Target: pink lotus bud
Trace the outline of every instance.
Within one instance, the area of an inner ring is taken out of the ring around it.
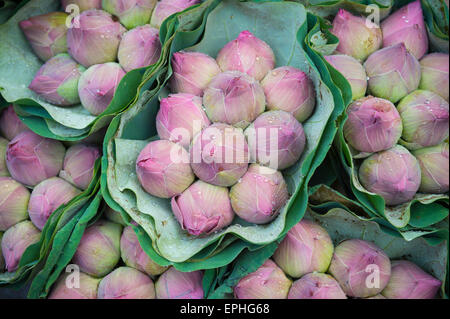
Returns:
[[[160,138],[169,140],[179,144],[186,148],[188,148],[194,136],[202,130],[211,124],[202,107],[202,99],[199,97],[191,94],[183,93],[172,94],[167,97],[162,99],[160,103],[160,109],[156,118],[156,128]]]
[[[11,105],[6,108],[2,111],[0,118],[0,132],[6,139],[10,141],[16,137],[16,136],[25,131],[29,131],[26,125],[21,122],[14,110],[13,105]]]
[[[33,91],[43,99],[50,103],[60,106],[68,106],[81,103],[78,93],[78,83],[82,73],[86,70],[84,67],[78,64],[66,53],[62,53],[48,60],[39,70],[28,88]]]
[[[63,11],[66,11],[67,7],[72,4],[77,5],[80,10],[80,12],[86,11],[92,9],[101,9],[102,5],[102,0],[61,0],[62,6]]]
[[[105,218],[110,221],[121,225],[125,227],[127,226],[126,222],[123,219],[120,213],[114,210],[108,206],[105,207],[104,216]]]
[[[57,281],[48,298],[49,299],[97,299],[97,292],[100,279],[94,278],[81,272],[80,271],[79,276],[74,276],[74,274],[68,273],[63,274]]]
[[[392,273],[388,284],[382,292],[383,296],[389,299],[433,299],[436,295],[442,283],[424,271],[414,263],[404,260],[392,261]]]
[[[364,299],[386,299],[383,295],[379,294],[376,295],[371,297],[363,298]]]
[[[119,46],[118,55],[118,59],[120,64],[126,72],[136,69],[149,66],[157,62],[159,59],[161,52],[161,44],[159,38],[159,31],[156,29],[148,25],[144,25],[131,30],[125,33]]]
[[[219,122],[237,126],[235,127],[245,128],[258,117],[257,116],[264,112],[265,106],[265,98],[264,91],[258,82],[247,75],[236,71],[229,71],[220,74],[214,77],[204,92],[203,103],[209,118],[212,122]]]
[[[411,92],[417,89],[419,85],[421,74],[420,65],[418,61],[412,54],[408,52],[404,44],[402,43],[390,47],[384,48],[372,54],[367,60],[364,65],[369,79],[368,81],[369,91],[372,95],[389,100],[394,103],[398,102],[402,98]]]
[[[5,262],[2,251],[1,244],[3,236],[3,232],[0,232],[0,272],[3,272],[5,266]]]
[[[76,252],[72,260],[72,263],[78,265],[81,271],[95,277],[102,277],[111,272],[119,261],[120,259],[120,239],[122,231],[122,226],[118,224],[102,220],[100,220],[93,225],[87,228],[82,237]]]
[[[260,224],[265,224],[276,218],[287,201],[289,197],[286,183],[281,173],[270,168],[261,166],[257,164],[251,164],[246,174],[230,189],[230,196],[232,208],[239,217],[251,223]]]
[[[438,94],[446,100],[449,101],[449,55],[442,53],[432,53],[423,57],[420,61],[422,74],[419,89],[431,91]]]
[[[305,146],[306,140],[305,134],[302,125],[290,113],[283,111],[270,111],[262,114],[244,131],[249,145],[252,160],[266,166],[269,166],[274,169],[282,170],[295,164],[299,159],[303,152]]]
[[[354,101],[347,109],[348,118],[344,125],[344,135],[348,143],[356,150],[369,153],[377,152],[391,148],[397,143],[401,136],[403,127],[401,118],[394,104],[387,100],[370,96]]]
[[[68,14],[61,12],[53,12],[42,15],[35,16],[23,21],[19,22],[19,25],[26,37],[35,53],[41,60],[46,61],[57,54],[67,52],[67,35],[68,29],[66,25],[66,21],[68,17]]]
[[[79,81],[78,91],[80,99],[84,107],[93,115],[99,115],[108,107],[114,96],[116,90],[121,80],[126,74],[118,63],[109,63],[93,65],[83,73]]]
[[[386,18],[381,24],[383,36],[383,46],[388,47],[400,43],[404,43],[409,52],[411,52],[418,60],[428,51],[428,38],[420,1],[416,0],[401,8]]]
[[[73,58],[85,67],[89,67],[96,64],[100,64],[110,62],[114,62],[117,58],[118,48],[123,34],[127,30],[118,22],[114,21],[113,17],[105,11],[92,9],[81,13],[74,21],[74,26],[68,30],[67,37],[68,51]]]
[[[234,288],[234,294],[236,299],[286,299],[290,288],[292,284],[291,280],[287,278],[283,272],[272,260],[268,259],[263,265],[254,272],[242,278]]]
[[[155,9],[153,11],[151,19],[151,25],[159,29],[165,19],[175,13],[183,11],[188,8],[201,2],[198,0],[162,0],[157,2]]]
[[[53,177],[38,184],[32,191],[28,207],[28,211],[32,222],[38,229],[42,230],[51,214],[62,205],[66,204],[75,197],[81,193],[80,191],[64,180],[57,177]]]
[[[0,231],[4,231],[16,224],[28,218],[27,208],[30,197],[30,191],[22,185],[9,177],[0,177]]]
[[[67,151],[64,159],[63,168],[59,175],[62,178],[66,180],[80,189],[84,190],[87,189],[93,177],[94,163],[101,156],[99,146],[82,144],[78,144],[70,147]]]
[[[414,144],[420,147],[434,146],[444,141],[449,135],[449,106],[448,102],[438,95],[430,91],[416,90],[401,100],[397,107],[403,122],[403,131],[402,138],[406,141]]]
[[[412,152],[418,161],[421,169],[421,183],[419,189],[420,192],[425,193],[430,193],[434,194],[447,193],[449,190],[449,143],[442,143],[442,144],[417,150]]]
[[[150,22],[151,15],[154,8],[156,4],[157,0],[102,0],[102,8],[106,11],[113,15],[118,17],[122,25],[123,25],[128,29],[132,29],[146,24]]]
[[[339,244],[336,248],[330,265],[329,272],[339,283],[343,290],[348,296],[361,298],[373,296],[378,294],[387,286],[391,273],[391,264],[389,258],[384,251],[374,244],[363,240],[355,239],[350,239]]]
[[[335,279],[327,274],[313,272],[315,273],[309,273],[293,283],[291,288],[289,292],[288,299],[347,299],[346,295]]]
[[[144,190],[150,194],[162,198],[170,198],[181,193],[193,183],[195,178],[189,163],[189,154],[181,145],[165,140],[152,141],[142,150],[137,159],[136,164],[136,170],[139,181]]]
[[[347,55],[330,55],[325,57],[326,60],[347,79],[351,87],[352,93],[352,99],[356,100],[365,96],[367,88],[367,77],[366,72],[364,68],[359,61],[351,56]]]
[[[359,179],[361,183],[368,191],[379,195],[384,198],[386,205],[392,206],[404,203],[409,201],[413,198],[420,186],[421,174],[421,170],[417,159],[405,148],[399,145],[397,145],[388,150],[373,154],[368,158],[364,160],[359,169]]]
[[[155,299],[155,288],[153,282],[150,277],[139,271],[133,268],[127,267],[119,267],[102,279],[98,288],[98,299]]]
[[[127,266],[134,268],[138,270],[146,273],[151,276],[156,276],[162,274],[167,268],[159,265],[152,260],[142,249],[137,236],[131,226],[127,226],[124,230],[121,237],[120,244],[121,255],[122,259]]]
[[[187,230],[191,234],[195,236],[216,232],[231,224],[234,217],[234,213],[231,207],[228,188],[212,185],[199,180],[193,184],[180,195],[173,197],[171,202],[172,210],[175,216],[183,229]]]
[[[9,141],[1,137],[0,138],[0,177],[10,176],[10,175],[6,166],[6,150],[9,143]]]
[[[343,9],[339,9],[338,13],[334,19],[333,23],[333,27],[330,31],[339,39],[339,44],[337,48],[337,52],[351,56],[360,61],[364,61],[369,55],[376,51],[381,47],[383,39],[380,27],[365,17],[355,16]]]
[[[268,110],[282,110],[292,113],[299,122],[304,122],[310,117],[314,110],[316,102],[314,84],[303,71],[289,66],[283,66],[275,69],[269,72],[264,78],[261,83],[265,93]]]
[[[171,267],[158,278],[155,285],[157,299],[204,299],[203,284],[202,286],[203,275],[201,271],[187,272],[181,272],[172,267]]]
[[[27,186],[34,186],[43,181],[51,177],[57,176],[62,167],[65,153],[65,149],[61,142],[47,138],[42,137],[30,131],[25,131],[18,135],[9,143],[6,155],[6,161],[8,170],[13,178],[19,182]]]
[[[236,128],[226,124],[218,123],[214,123],[195,136],[190,149],[191,167],[196,176],[205,182],[215,185],[227,187],[235,184],[245,173],[248,167],[248,146],[244,135],[242,129]]]
[[[42,233],[29,221],[23,221],[9,228],[4,234],[1,243],[1,249],[4,258],[7,271],[10,272],[17,270],[21,258],[26,249],[30,246],[38,242]]]
[[[275,252],[273,258],[277,265],[281,267],[286,274],[294,278],[299,278],[306,274],[314,272],[326,272],[330,264],[334,249],[332,240],[326,230],[314,222],[309,220],[303,219],[292,228],[287,234]]]
[[[216,59],[218,64],[223,71],[238,71],[247,74],[255,79],[255,80],[260,81],[265,77],[265,75],[275,67],[275,56],[272,50],[268,44],[262,40],[256,37],[250,31],[242,31],[236,39],[226,44],[219,52]]]
[[[173,92],[188,93],[199,96],[203,96],[204,91],[213,78],[221,72],[217,62],[209,56],[200,52],[187,52],[181,51],[173,54],[172,61],[173,74],[170,80],[170,86]]]

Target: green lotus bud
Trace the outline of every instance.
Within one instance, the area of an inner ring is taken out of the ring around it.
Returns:
[[[137,236],[132,227],[128,225],[124,230],[121,237],[120,244],[121,256],[124,263],[128,266],[134,268],[138,270],[146,273],[151,276],[156,276],[161,274],[168,268],[159,265],[152,260],[143,250],[140,244]]]
[[[352,239],[341,242],[336,248],[329,268],[329,273],[337,280],[344,291],[348,296],[361,298],[373,296],[378,294],[385,288],[389,281],[391,274],[391,264],[389,258],[384,251],[371,242],[357,239]]]
[[[438,94],[446,100],[449,101],[449,54],[441,53],[432,53],[423,57],[420,61],[422,74],[419,89],[431,91]]]
[[[132,29],[146,24],[150,22],[151,15],[154,8],[156,6],[157,0],[102,0],[102,8],[113,15],[118,17],[122,25],[123,25],[128,29]]]
[[[314,272],[326,272],[331,262],[334,248],[333,243],[329,235],[325,229],[314,222],[309,220],[303,219],[292,228],[280,244],[273,256],[274,261],[282,268],[285,273],[294,278],[299,278],[306,274]]]
[[[159,277],[155,285],[157,299],[203,299],[204,297],[203,284],[202,286],[203,275],[201,271],[185,272],[178,271],[173,267],[171,267]]]
[[[416,90],[401,100],[397,107],[403,122],[403,129],[402,138],[407,142],[412,143],[418,147],[425,147],[437,145],[445,140],[449,135],[449,105],[447,101],[435,93],[428,91]]]
[[[100,279],[95,278],[88,275],[84,273],[80,272],[78,277],[73,275],[75,274],[67,273],[63,274],[58,280],[55,284],[50,293],[48,299],[97,299],[97,292]]]
[[[92,9],[101,9],[102,5],[102,0],[61,0],[62,6],[63,11],[66,11],[67,7],[72,4],[77,6],[80,10],[80,12],[86,11]]]
[[[28,218],[27,208],[30,197],[30,191],[21,184],[9,177],[0,177],[0,231],[4,231],[16,224]]]
[[[383,295],[379,294],[376,295],[371,297],[363,298],[366,299],[386,299]]]
[[[384,198],[386,205],[392,206],[402,204],[412,200],[420,186],[421,174],[421,170],[417,159],[405,148],[399,145],[397,145],[388,150],[373,154],[368,158],[364,160],[359,169],[359,179],[361,183],[368,191],[379,195]]]
[[[123,219],[120,213],[114,210],[108,206],[106,206],[104,213],[106,219],[107,219],[112,222],[119,224],[125,227],[127,226],[126,222]]]
[[[437,194],[438,193],[447,193],[449,190],[449,143],[442,143],[442,144],[413,151],[412,153],[418,160],[421,170],[421,183],[419,189],[420,192]]]
[[[80,243],[72,260],[72,263],[78,265],[81,271],[95,277],[102,277],[111,272],[119,261],[120,259],[120,239],[122,230],[122,226],[118,224],[106,221],[100,220],[93,225],[87,228],[81,239]]]
[[[156,296],[154,284],[150,277],[139,271],[133,268],[127,267],[119,267],[102,279],[98,288],[98,299],[155,299]]]
[[[38,242],[41,236],[41,232],[29,221],[25,220],[9,228],[4,234],[1,243],[1,249],[4,258],[7,271],[10,272],[17,270],[20,260],[23,254],[28,247]]]
[[[6,165],[6,152],[7,146],[9,143],[9,141],[1,137],[0,138],[0,177],[10,176],[9,172]]]
[[[290,288],[292,284],[291,280],[287,278],[283,272],[272,260],[268,259],[263,265],[254,272],[242,278],[234,288],[234,294],[236,299],[286,299]]]
[[[314,272],[315,273],[309,273],[293,283],[291,288],[289,292],[288,299],[347,299],[346,295],[336,280],[332,277],[326,274]]]

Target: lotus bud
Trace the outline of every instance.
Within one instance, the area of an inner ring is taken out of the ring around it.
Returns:
[[[421,169],[421,183],[419,189],[420,192],[425,193],[439,194],[447,193],[449,190],[449,143],[442,143],[442,144],[417,150],[412,152],[418,161]]]
[[[120,64],[126,72],[136,69],[149,66],[157,62],[159,59],[161,52],[161,44],[159,38],[159,31],[156,29],[148,25],[144,25],[131,30],[125,33],[119,46],[118,55],[118,59]]]
[[[14,138],[8,145],[6,156],[7,167],[13,179],[27,186],[34,186],[43,181],[52,177],[57,176],[62,167],[65,153],[65,149],[61,142],[47,138],[42,137],[30,131],[25,131]]]
[[[329,272],[339,283],[344,292],[349,296],[363,298],[373,296],[378,294],[387,286],[391,273],[391,264],[389,258],[384,251],[374,244],[363,240],[355,239],[352,239],[341,242],[336,248],[330,265]]]
[[[304,122],[310,117],[314,110],[316,102],[315,95],[315,91],[313,83],[303,71],[289,66],[283,66],[270,71],[264,78],[261,83],[265,93],[268,110],[281,110],[292,113],[299,122]]]
[[[6,108],[2,111],[0,118],[0,132],[6,139],[10,141],[16,137],[16,136],[25,131],[29,131],[26,125],[22,123],[22,122],[18,117],[14,110],[13,105],[11,105]]]
[[[127,30],[118,22],[114,21],[113,17],[105,11],[92,9],[81,13],[74,21],[74,27],[70,28],[67,33],[67,37],[68,51],[74,59],[85,67],[89,67],[93,65],[116,61],[119,45],[123,34]]]
[[[359,61],[351,56],[347,55],[330,55],[325,57],[328,63],[329,63],[344,76],[349,83],[351,87],[352,93],[352,99],[356,100],[365,96],[367,88],[367,77],[366,72],[364,68]]]
[[[309,273],[315,272],[319,272],[323,273],[327,271],[332,258],[334,249],[332,240],[327,232],[324,228],[312,221],[304,219],[292,228],[287,234],[275,252],[273,258],[277,265],[281,267],[286,274],[294,278],[299,278]]]
[[[96,161],[100,156],[100,148],[94,145],[78,144],[70,147],[67,151],[64,159],[63,168],[59,175],[62,178],[66,180],[80,189],[84,190],[87,189],[92,180],[93,176],[94,165]]]
[[[320,273],[309,273],[293,283],[288,295],[288,299],[347,299],[346,295],[336,280],[332,277],[326,274]]]
[[[204,299],[203,284],[202,286],[203,275],[201,271],[187,272],[181,272],[172,267],[171,267],[158,278],[155,285],[157,299]]]
[[[173,197],[171,201],[172,211],[183,229],[187,230],[191,235],[198,236],[204,234],[210,234],[218,231],[231,224],[234,217],[234,213],[231,207],[228,188],[212,185],[199,180],[193,184],[180,195]]]
[[[449,106],[448,102],[438,95],[430,91],[416,90],[401,100],[397,107],[403,122],[403,131],[402,138],[407,142],[412,143],[420,147],[426,147],[436,145],[444,141],[449,135]]]
[[[383,38],[382,36],[382,32],[379,26],[365,17],[355,16],[343,9],[340,9],[333,22],[333,27],[330,31],[339,39],[339,44],[337,48],[337,52],[351,56],[360,61],[364,61],[368,56],[379,49],[382,45]]]
[[[367,60],[364,65],[369,79],[368,81],[369,91],[372,95],[389,100],[393,103],[395,103],[408,94],[418,88],[421,75],[420,64],[416,58],[412,54],[408,52],[404,44],[402,43],[390,47],[384,48],[372,54]]]
[[[4,234],[1,243],[1,249],[5,261],[5,265],[8,272],[12,272],[17,270],[21,258],[26,249],[30,246],[38,242],[42,233],[29,221],[23,221],[9,228]]]
[[[28,218],[27,208],[30,197],[30,191],[22,185],[9,177],[0,177],[0,231],[4,231],[16,224]]]
[[[80,191],[64,180],[57,177],[53,177],[38,184],[32,191],[28,207],[28,211],[32,222],[38,229],[42,230],[51,214],[62,205],[66,204],[75,197],[81,193]]]
[[[409,52],[411,52],[419,60],[428,50],[428,38],[420,1],[416,0],[401,8],[386,18],[381,24],[383,39],[383,46],[388,47],[400,43],[404,43]]]
[[[361,152],[373,153],[392,148],[397,143],[401,136],[403,127],[401,118],[394,104],[385,99],[368,96],[353,102],[347,109],[348,118],[344,125],[344,135],[348,143],[355,149]]]
[[[191,164],[192,169],[196,176],[205,182],[218,186],[228,187],[233,185],[246,173],[248,166],[248,146],[244,135],[242,129],[232,127],[226,124],[218,123],[214,123],[195,136],[190,148]]]
[[[156,4],[157,0],[102,0],[102,8],[106,11],[113,15],[118,17],[122,25],[123,25],[128,29],[132,29],[146,24],[150,22],[151,15],[154,8]]]
[[[187,52],[181,51],[173,54],[172,63],[173,74],[170,80],[170,86],[173,92],[188,93],[199,96],[203,96],[204,91],[213,78],[221,72],[217,62],[212,57],[200,52]]]
[[[122,226],[118,224],[102,220],[100,220],[93,225],[87,228],[82,237],[80,243],[72,260],[72,263],[78,265],[81,271],[95,277],[102,277],[111,272],[119,261],[120,259],[120,239],[122,231]]]
[[[423,57],[420,61],[422,74],[420,83],[419,88],[423,90],[428,90],[440,95],[442,97],[447,101],[449,101],[449,55],[442,53],[432,53]]]
[[[46,61],[60,53],[67,52],[67,37],[68,29],[66,25],[66,21],[68,18],[68,14],[63,12],[53,12],[42,15],[35,16],[23,21],[19,22],[19,25],[26,37],[35,53],[41,60]]]
[[[264,165],[269,166],[274,169],[282,170],[295,164],[299,159],[302,154],[305,147],[306,139],[302,125],[290,113],[283,111],[270,111],[262,114],[244,131],[247,138],[250,150],[252,160]]]
[[[169,140],[179,144],[186,148],[188,148],[194,136],[202,130],[211,124],[202,107],[202,99],[199,97],[191,94],[183,93],[172,94],[167,97],[162,99],[160,103],[160,109],[156,117],[156,128],[160,138]]]
[[[159,265],[152,260],[142,249],[137,236],[132,227],[128,225],[124,230],[121,237],[120,244],[121,255],[122,259],[127,266],[134,268],[138,270],[146,273],[151,276],[156,276],[162,274],[167,268]]]
[[[229,71],[220,74],[214,77],[204,92],[203,103],[209,118],[212,122],[219,122],[237,126],[235,127],[245,128],[258,117],[257,116],[264,112],[265,106],[265,98],[264,91],[258,82],[247,75],[236,71]]]
[[[421,177],[421,170],[417,159],[405,148],[397,144],[391,149],[374,154],[364,160],[359,169],[359,179],[361,183],[368,191],[379,195],[384,198],[386,205],[392,206],[405,203],[411,200],[419,189]]]
[[[63,11],[66,11],[68,6],[72,4],[78,6],[80,12],[86,11],[92,9],[101,9],[102,5],[102,0],[61,0],[62,6]]]
[[[286,183],[281,173],[270,168],[261,166],[257,164],[251,164],[246,174],[231,188],[230,193],[231,204],[234,211],[239,217],[251,223],[260,224],[265,224],[276,218],[286,203],[289,197]]]
[[[120,212],[114,210],[108,206],[106,206],[104,213],[104,217],[108,220],[115,223],[119,224],[125,227],[127,226],[126,222],[125,222],[120,213]]]
[[[98,299],[155,299],[155,289],[154,284],[150,277],[139,271],[133,268],[127,267],[119,267],[102,279],[98,288]]]
[[[388,284],[382,292],[383,296],[389,299],[433,299],[441,286],[441,282],[437,279],[427,273],[415,264],[409,261],[403,260],[392,261],[391,277]]]
[[[33,91],[43,99],[50,103],[60,106],[68,106],[81,103],[78,93],[78,83],[82,73],[86,70],[84,67],[78,64],[66,53],[62,53],[48,60],[39,70],[28,88]]]
[[[1,137],[0,138],[0,177],[10,176],[6,166],[6,152],[7,146],[9,143],[9,141]]]
[[[114,96],[116,90],[121,80],[126,74],[119,64],[115,63],[106,63],[92,66],[83,73],[79,81],[78,91],[80,99],[84,107],[93,115],[100,115],[110,104]]]
[[[2,251],[1,244],[3,236],[3,232],[0,232],[0,272],[3,272],[5,266],[5,262]]]
[[[371,297],[369,297],[363,299],[386,299],[383,295],[379,294]]]
[[[291,280],[287,278],[283,271],[271,260],[269,259],[264,262],[264,264],[254,272],[242,278],[234,288],[234,295],[236,299],[286,299],[290,288],[292,284]]]
[[[151,142],[142,150],[137,159],[136,164],[136,168],[137,176],[141,185],[145,191],[154,196],[162,198],[170,198],[181,193],[193,183],[195,178],[189,163],[189,154],[182,146],[166,140],[160,140]]]
[[[155,9],[153,11],[151,19],[151,25],[154,27],[159,29],[165,19],[175,13],[183,11],[188,8],[196,4],[200,3],[200,0],[162,0],[157,2]]]
[[[64,274],[59,278],[51,292],[48,299],[97,299],[97,293],[100,279],[95,278],[79,271],[78,276],[74,276],[74,274],[68,273]]]

